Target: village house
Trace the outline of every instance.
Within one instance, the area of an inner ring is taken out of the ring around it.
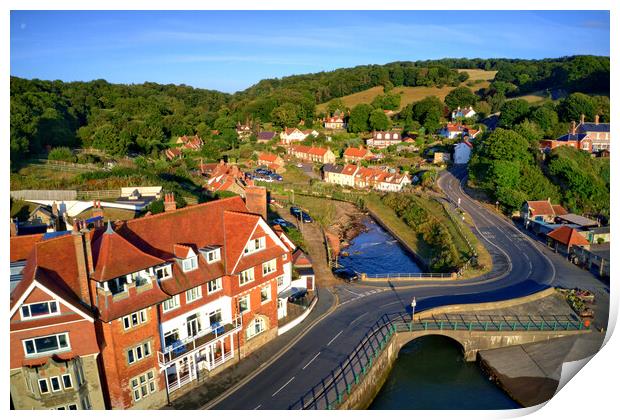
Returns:
[[[283,159],[279,156],[271,153],[262,152],[257,154],[257,165],[261,166],[265,166],[277,173],[282,171],[285,163]]]
[[[550,232],[547,236],[548,240],[548,245],[556,251],[566,255],[570,253],[572,247],[578,245],[582,246],[590,244],[586,238],[575,228],[567,226],[562,226]]]
[[[471,118],[473,118],[476,114],[472,106],[461,108],[460,105],[457,109],[452,111],[452,120],[455,121],[458,119]]]
[[[188,136],[184,135],[184,136],[178,138],[176,142],[177,146],[183,149],[192,150],[197,151],[201,149],[204,144],[203,140],[197,135],[192,136]]]
[[[387,192],[396,192],[401,191],[406,186],[412,183],[407,173],[401,173],[396,170],[387,167],[375,168],[368,168],[350,164],[342,166],[330,165],[325,165],[322,170],[324,181],[329,183],[362,189],[369,188]]]
[[[334,130],[338,130],[345,129],[347,125],[342,114],[338,114],[330,117],[327,117],[323,120],[324,128]]]
[[[11,397],[16,408],[87,408],[142,409],[159,408],[192,387],[198,379],[203,382],[251,353],[278,335],[278,318],[286,316],[286,299],[278,296],[280,285],[291,284],[292,252],[266,223],[266,191],[247,193],[245,203],[239,196],[177,209],[173,199],[167,199],[164,213],[90,229],[83,223],[78,223],[72,233],[48,240],[32,238],[33,251],[28,254],[20,280],[11,293]],[[23,243],[12,252],[12,258],[24,258],[26,248]]]
[[[266,143],[272,140],[276,135],[277,134],[273,131],[262,131],[258,133],[257,138],[257,143]]]
[[[610,124],[606,123],[600,123],[598,114],[595,117],[595,122],[585,122],[585,116],[582,114],[579,126],[573,120],[569,133],[561,136],[554,140],[543,140],[539,143],[542,150],[551,150],[557,147],[564,146],[573,147],[591,153],[596,153],[609,152],[610,148]]]
[[[367,146],[373,148],[377,149],[381,149],[389,147],[389,146],[399,144],[402,140],[400,132],[394,131],[387,132],[381,131],[373,131],[372,138],[366,140]]]
[[[560,205],[555,205],[551,204],[550,199],[545,200],[529,201],[525,202],[521,210],[521,217],[526,228],[529,228],[533,222],[540,223],[554,223],[556,217],[568,214],[568,212]]]
[[[447,123],[445,127],[444,127],[439,131],[439,135],[446,138],[450,139],[454,139],[460,137],[467,137],[471,139],[475,138],[480,132],[480,131],[466,125],[455,123]]]
[[[170,149],[166,149],[164,153],[166,158],[169,160],[173,160],[181,156],[183,151],[179,148],[168,148]]]
[[[603,278],[609,278],[610,274],[610,242],[605,242],[603,243],[592,243],[589,245],[578,245],[571,248],[571,257],[572,262],[585,268],[592,272],[594,272]]]
[[[240,122],[237,122],[236,127],[236,132],[240,140],[245,140],[249,138],[252,132],[252,130],[250,124],[246,122],[245,124],[241,124]]]
[[[310,146],[299,145],[295,145],[288,148],[287,153],[302,161],[309,162],[316,162],[325,164],[330,163],[335,163],[336,158],[334,153],[332,152],[330,148],[326,148]]]
[[[206,175],[207,179],[203,187],[204,188],[211,192],[224,191],[230,191],[242,195],[247,182],[245,178],[245,174],[235,165],[231,165],[221,160],[218,164],[210,164],[201,165],[201,172]]]
[[[358,163],[364,160],[369,160],[375,155],[369,150],[364,148],[360,145],[359,147],[348,147],[344,152],[342,156],[345,162],[350,163]]]
[[[466,164],[470,161],[471,154],[473,147],[472,143],[467,140],[462,141],[454,146],[453,159],[455,164]]]
[[[293,143],[300,142],[304,140],[310,135],[317,137],[319,133],[315,130],[301,130],[297,128],[285,128],[280,134],[280,139],[281,139],[280,143],[285,145],[289,145]]]

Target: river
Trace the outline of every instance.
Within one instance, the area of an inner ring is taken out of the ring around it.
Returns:
[[[402,348],[392,371],[369,409],[503,409],[520,408],[520,406],[486,378],[475,363],[465,362],[459,345],[449,338],[438,336],[427,336],[413,341]],[[345,250],[350,255],[339,259],[342,265],[355,271],[375,274],[392,272],[413,273],[421,271],[412,256],[393,237],[369,217],[363,221],[368,230],[357,236]]]
[[[419,273],[421,270],[412,257],[398,242],[398,241],[382,228],[370,217],[365,217],[363,222],[368,231],[362,233],[352,240],[349,247],[342,250],[350,255],[339,257],[340,264],[355,271],[369,274],[392,273],[396,272],[405,273]]]

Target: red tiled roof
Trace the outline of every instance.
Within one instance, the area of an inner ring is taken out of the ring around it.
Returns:
[[[552,206],[549,201],[545,200],[541,200],[537,201],[527,201],[527,204],[533,216],[548,215],[553,215],[555,214]]]
[[[555,214],[555,216],[562,216],[568,214],[568,211],[560,205],[552,205],[552,208]]]
[[[97,281],[107,281],[123,275],[136,272],[157,265],[162,264],[164,261],[146,253],[139,249],[117,233],[112,230],[102,234],[93,242],[92,247],[93,261],[95,269],[90,277]]]
[[[32,251],[36,243],[40,241],[44,234],[38,234],[19,236],[10,237],[10,262],[25,260]]]
[[[271,162],[275,162],[278,158],[278,156],[274,154],[266,153],[262,153],[258,155],[258,160],[263,161]]]
[[[225,210],[223,213],[223,220],[225,240],[225,254],[226,268],[228,272],[232,272],[236,264],[243,252],[247,243],[259,220],[260,216],[255,215],[243,212]]]
[[[348,157],[352,157],[363,158],[367,155],[368,151],[369,150],[362,148],[350,147],[345,150],[343,156]]]
[[[327,153],[328,149],[317,147],[301,145],[296,145],[291,147],[291,150],[295,152],[301,153],[305,153],[310,155],[321,156],[325,155]]]
[[[189,246],[182,244],[174,244],[173,247],[173,251],[174,255],[178,258],[184,259],[187,258],[189,253],[192,248]]]
[[[312,261],[309,256],[304,253],[301,249],[298,249],[293,255],[292,259],[293,261],[293,265],[303,267],[308,266],[312,266]]]
[[[548,237],[553,239],[563,244],[568,246],[577,245],[589,245],[589,241],[576,230],[567,226],[562,226],[549,233]]]

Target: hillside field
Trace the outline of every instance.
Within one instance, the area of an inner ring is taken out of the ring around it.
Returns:
[[[411,103],[421,100],[428,96],[438,96],[442,101],[445,97],[455,87],[447,86],[442,87],[444,88],[419,86],[413,87],[399,86],[393,88],[393,92],[401,94],[401,108]],[[466,86],[475,91],[479,89],[488,87],[490,83],[494,78],[497,71],[488,71],[476,69],[464,69],[458,71],[467,72],[470,76],[469,80],[460,85]],[[347,107],[351,108],[361,103],[371,103],[374,98],[383,93],[383,86],[378,86],[353,94],[345,96],[341,98]],[[317,112],[324,112],[328,103],[324,103],[317,105]],[[468,86],[467,83],[481,80],[481,82],[473,84],[473,86]]]

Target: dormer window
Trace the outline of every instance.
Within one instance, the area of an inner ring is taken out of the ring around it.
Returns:
[[[210,246],[208,247],[200,248],[200,251],[207,262],[209,264],[214,263],[221,260],[221,247],[217,246]]]
[[[259,237],[248,242],[244,250],[244,254],[248,254],[264,249],[266,245],[265,237]]]
[[[155,276],[156,276],[158,280],[164,280],[172,277],[172,267],[169,263],[165,265],[161,266],[155,268],[154,270]]]
[[[193,256],[183,260],[182,263],[183,270],[184,272],[188,272],[194,270],[198,268],[198,263],[197,256]]]
[[[107,282],[108,288],[109,291],[114,295],[122,293],[126,291],[126,287],[127,281],[126,276],[122,276],[111,280]]]
[[[58,302],[54,301],[47,301],[45,302],[40,302],[22,305],[21,310],[21,316],[22,320],[24,320],[41,317],[56,315],[60,313],[59,308]]]

